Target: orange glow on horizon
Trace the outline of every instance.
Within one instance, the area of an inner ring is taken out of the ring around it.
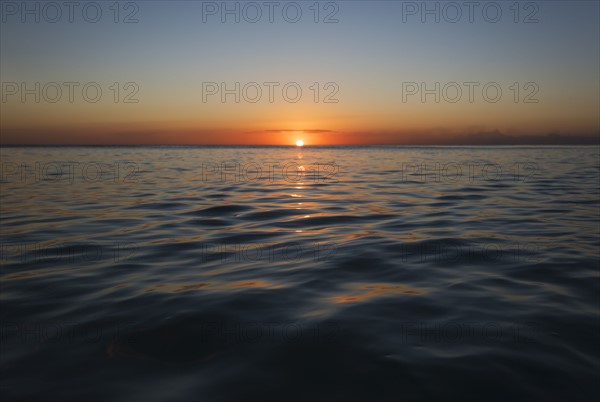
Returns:
[[[397,129],[363,129],[347,130],[339,127],[310,125],[298,129],[274,128],[261,129],[257,127],[251,127],[244,130],[231,127],[213,127],[199,128],[182,123],[172,122],[137,123],[129,124],[96,124],[91,126],[83,124],[75,124],[69,127],[60,126],[27,128],[23,127],[2,127],[1,144],[66,144],[89,145],[101,144],[116,145],[235,145],[294,146],[301,148],[299,142],[313,146],[340,145],[459,145],[463,144],[478,145],[486,145],[496,142],[501,144],[522,135],[531,139],[531,144],[540,144],[557,142],[543,130],[531,130],[528,134],[514,133],[509,130],[487,126],[477,128],[467,127],[446,130],[409,128]],[[573,138],[584,138],[578,143],[589,144],[598,144],[598,132],[583,131],[581,134],[573,133]],[[568,140],[571,135],[566,133],[556,138]]]

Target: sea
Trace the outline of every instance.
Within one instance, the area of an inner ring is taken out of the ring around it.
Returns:
[[[4,401],[303,401],[600,401],[600,148],[596,146],[492,146],[488,147],[326,146],[3,146],[0,150],[0,398]]]

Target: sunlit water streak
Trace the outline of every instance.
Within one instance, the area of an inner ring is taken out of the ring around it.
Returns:
[[[12,400],[211,400],[393,401],[402,400],[597,400],[599,390],[599,153],[597,147],[550,148],[518,147],[334,147],[330,148],[260,147],[10,147],[1,149],[1,291],[2,343],[0,393]]]

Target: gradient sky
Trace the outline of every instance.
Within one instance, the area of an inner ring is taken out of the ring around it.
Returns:
[[[3,2],[0,42],[0,71],[3,88],[0,118],[2,144],[50,143],[97,144],[291,144],[301,137],[308,144],[450,143],[505,134],[515,136],[543,136],[550,133],[574,137],[599,135],[600,85],[599,3],[595,1],[535,1],[537,23],[521,22],[533,9],[520,2],[519,24],[514,22],[513,1],[498,1],[503,13],[498,23],[486,22],[482,15],[483,1],[475,10],[473,23],[469,23],[466,6],[459,22],[435,21],[431,14],[423,24],[420,14],[402,17],[407,1],[336,1],[338,23],[314,23],[313,1],[299,1],[303,15],[298,23],[285,22],[281,9],[286,2],[280,2],[271,24],[264,6],[262,18],[256,23],[235,23],[232,15],[222,24],[220,14],[203,17],[203,1],[136,1],[138,23],[114,23],[111,2],[100,2],[103,14],[99,22],[92,24],[83,20],[80,6],[70,24],[65,8],[59,23],[34,22],[31,15],[24,24],[19,13],[12,15],[7,3],[23,7],[22,2]],[[31,94],[22,102],[20,94],[12,95],[6,91],[12,81],[33,88],[36,83],[97,82],[103,90],[102,98],[96,104],[83,101],[81,86],[75,90],[74,102],[70,104],[65,87],[59,102],[35,101]],[[266,86],[258,103],[236,102],[231,95],[224,104],[216,94],[203,103],[203,82],[225,82],[229,87],[250,82],[279,82],[274,103],[269,102]],[[460,102],[435,101],[432,94],[422,103],[419,93],[403,101],[403,86],[407,82],[424,82],[433,89],[435,82],[480,82],[472,104],[464,87]],[[114,83],[136,82],[138,103],[122,103],[126,92],[122,87],[117,104],[109,87]],[[285,102],[280,90],[286,82],[297,82],[304,92],[298,103]],[[480,90],[486,82],[496,82],[504,90],[498,103],[485,102]],[[328,81],[337,84],[336,103],[322,103]],[[536,103],[523,103],[528,81],[537,85]],[[315,103],[310,87],[315,82],[321,83],[320,101]],[[521,86],[519,102],[515,103],[510,87],[517,81]],[[334,9],[321,1],[320,21]],[[123,19],[133,8],[121,9],[119,19]],[[236,2],[227,2],[232,9]],[[436,2],[427,2],[432,9]]]

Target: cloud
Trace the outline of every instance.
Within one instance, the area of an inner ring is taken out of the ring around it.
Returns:
[[[334,133],[336,132],[332,130],[318,129],[302,129],[298,130],[286,129],[272,129],[268,130],[260,130],[248,132],[252,134],[261,133],[275,133],[296,132],[301,132],[310,134],[327,133]]]
[[[593,145],[600,144],[600,133],[592,134],[564,134],[556,133],[534,134],[504,134],[498,130],[463,133],[452,132],[444,129],[437,128],[432,130],[413,132],[363,132],[347,134],[340,138],[336,138],[335,143],[393,145],[461,145],[465,146],[472,145],[488,146],[515,145]]]
[[[422,131],[404,132],[389,132],[373,131],[345,133],[322,129],[294,130],[287,129],[279,130],[266,130],[241,133],[235,130],[190,130],[142,129],[136,130],[120,127],[97,127],[88,129],[2,129],[0,144],[11,145],[168,145],[275,145],[270,137],[275,133],[289,133],[302,131],[306,134],[315,134],[318,138],[318,144],[347,145],[468,145],[492,146],[513,145],[600,145],[600,133],[589,134],[563,133],[529,134],[517,133],[505,134],[498,130],[484,131],[454,132],[440,128]]]

